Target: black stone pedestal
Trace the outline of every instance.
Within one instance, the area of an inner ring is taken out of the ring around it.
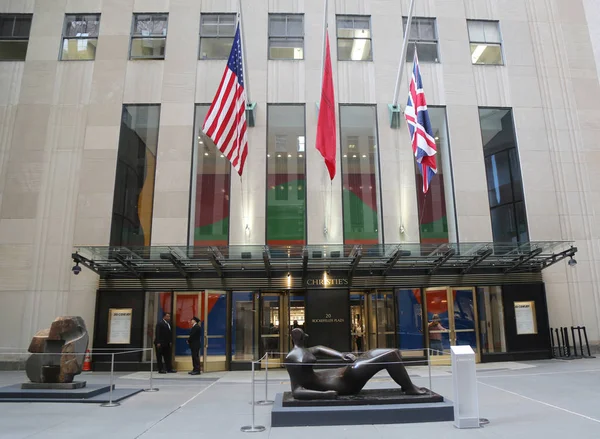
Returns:
[[[334,400],[321,400],[299,401],[292,398],[289,394],[286,399],[282,393],[276,395],[271,417],[271,427],[309,426],[358,425],[412,423],[454,421],[453,403],[442,396],[434,393],[416,396],[404,395],[401,391],[394,389],[377,389],[375,390],[363,390],[357,395],[345,397],[339,397]]]
[[[52,389],[63,390],[78,389],[86,387],[86,381],[79,382],[75,382],[67,383],[33,383],[31,382],[27,383],[23,383],[21,386],[22,389],[41,389],[48,390]]]

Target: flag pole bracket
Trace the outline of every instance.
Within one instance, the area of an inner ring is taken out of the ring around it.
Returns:
[[[248,127],[254,127],[255,125],[256,103],[257,102],[248,102],[246,105],[246,119]]]
[[[401,122],[402,110],[399,105],[395,106],[392,104],[388,104],[388,108],[390,124],[390,128],[395,129],[399,129],[401,125]]]

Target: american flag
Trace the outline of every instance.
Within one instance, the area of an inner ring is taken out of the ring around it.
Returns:
[[[239,23],[238,23],[231,51],[223,77],[204,121],[202,131],[214,142],[217,147],[227,158],[241,177],[248,151],[246,114],[246,93],[244,87],[242,52]]]
[[[405,116],[410,134],[413,152],[423,177],[423,193],[428,193],[430,181],[437,172],[437,166],[436,159],[437,149],[428,113],[426,101],[421,78],[417,55],[417,51],[415,46],[413,71],[410,86],[408,101],[405,110]]]

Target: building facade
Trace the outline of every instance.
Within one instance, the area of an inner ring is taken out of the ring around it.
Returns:
[[[165,309],[175,313],[177,327],[195,314],[214,315],[215,329],[206,328],[207,354],[229,365],[288,347],[283,329],[308,322],[308,301],[318,288],[337,282],[345,301],[340,350],[390,346],[419,351],[439,338],[426,332],[434,313],[442,316],[442,343],[470,343],[482,354],[549,350],[548,327],[586,325],[591,342],[600,342],[600,260],[599,239],[600,181],[594,166],[600,163],[600,110],[598,6],[587,0],[417,0],[405,73],[400,86],[400,105],[406,102],[413,50],[416,45],[438,152],[438,172],[425,196],[412,152],[402,115],[391,108],[409,0],[331,0],[327,14],[336,101],[338,150],[337,175],[330,183],[322,158],[314,146],[321,86],[324,2],[293,0],[243,1],[246,89],[252,105],[248,160],[241,180],[201,131],[202,122],[219,84],[231,46],[239,3],[233,0],[0,0],[0,305],[0,347],[22,348],[58,315],[82,315],[97,347],[151,346],[153,325]],[[511,350],[517,312],[503,297],[536,304],[540,339]],[[130,343],[110,343],[110,311],[124,308],[132,311]],[[507,271],[500,279],[492,263],[474,279],[461,264],[480,264],[489,249]],[[72,252],[82,256],[81,262],[105,261],[105,268],[74,274]],[[422,269],[411,282],[402,267],[393,281],[384,276],[405,258],[412,261],[405,269]],[[434,272],[448,261],[461,269],[455,278],[432,279]],[[561,261],[539,272],[572,246],[577,248],[576,268]],[[221,269],[242,280],[259,262],[255,283],[224,281]],[[508,276],[515,265],[538,261],[522,278]],[[183,326],[176,331],[176,356],[186,356]],[[112,262],[129,274],[133,281],[106,271]],[[219,274],[217,283],[205,269],[190,262],[195,257]],[[146,261],[164,259],[175,274],[161,275],[165,268]],[[159,274],[142,275],[138,270],[154,269]],[[349,265],[336,266],[336,256]],[[337,318],[311,315],[312,320]]]

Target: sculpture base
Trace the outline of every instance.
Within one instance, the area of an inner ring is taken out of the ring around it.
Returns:
[[[428,393],[424,395],[408,395],[404,393],[399,389],[371,389],[363,390],[359,393],[355,395],[339,396],[335,399],[327,400],[320,399],[314,400],[300,400],[296,399],[292,396],[292,392],[283,392],[282,407],[321,407],[365,405],[404,404],[427,403],[434,403],[443,402],[444,397],[434,392]]]
[[[309,426],[358,425],[412,423],[453,421],[454,417],[453,403],[439,395],[432,393],[439,402],[419,402],[411,401],[410,398],[418,398],[429,397],[429,395],[413,396],[404,395],[401,403],[368,403],[364,401],[358,405],[345,402],[339,405],[340,400],[322,400],[302,401],[302,403],[313,403],[312,405],[296,406],[283,406],[284,395],[280,392],[276,396],[271,415],[271,427]]]
[[[84,387],[75,389],[59,389],[55,388],[49,389],[23,389],[21,384],[15,384],[0,388],[0,403],[5,402],[38,402],[49,403],[53,402],[64,403],[107,403],[110,399],[110,386],[101,384],[89,384]],[[113,386],[112,401],[117,402],[136,394],[142,392],[142,389],[131,389],[123,388],[115,389]]]
[[[86,387],[86,382],[84,381],[79,382],[75,381],[70,383],[33,383],[31,382],[27,383],[23,383],[21,386],[22,389],[37,389],[52,390],[50,389],[65,390],[78,389]]]

